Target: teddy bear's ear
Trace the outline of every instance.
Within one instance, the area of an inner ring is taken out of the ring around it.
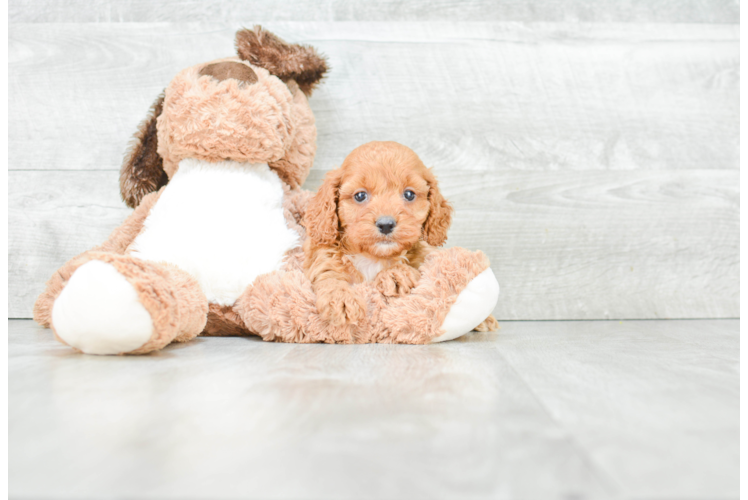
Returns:
[[[236,33],[236,46],[239,57],[253,65],[263,68],[284,81],[294,80],[308,97],[328,69],[326,59],[317,53],[315,49],[309,46],[287,43],[272,33],[264,30],[259,26],[255,26],[252,30],[244,28]]]
[[[163,160],[157,151],[158,144],[156,122],[163,109],[164,97],[163,92],[154,103],[145,119],[141,122],[127,151],[120,172],[120,189],[122,198],[129,207],[133,208],[137,207],[143,197],[152,192],[156,191],[168,182],[168,177],[163,168]]]

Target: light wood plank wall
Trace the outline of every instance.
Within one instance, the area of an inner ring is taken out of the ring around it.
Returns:
[[[329,57],[332,70],[310,101],[318,122],[318,155],[306,188],[316,190],[326,170],[336,167],[353,147],[371,140],[395,140],[413,148],[437,173],[444,192],[457,209],[448,244],[486,251],[503,289],[495,314],[499,319],[606,319],[739,317],[739,3],[711,0],[593,1],[446,1],[315,2],[91,0],[87,1],[12,1],[9,6],[9,317],[30,317],[34,300],[51,274],[70,257],[101,242],[129,213],[118,195],[118,169],[126,144],[151,103],[176,72],[189,65],[233,54],[233,32],[259,22],[288,40],[313,44]]]

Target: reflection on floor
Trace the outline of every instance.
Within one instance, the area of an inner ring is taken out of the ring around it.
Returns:
[[[737,498],[739,490],[739,320],[564,322],[502,322],[498,333],[470,335],[460,340],[432,346],[271,344],[252,338],[203,338],[142,357],[101,357],[78,354],[53,340],[51,332],[28,320],[10,320],[9,325],[9,493],[12,498],[286,498]]]

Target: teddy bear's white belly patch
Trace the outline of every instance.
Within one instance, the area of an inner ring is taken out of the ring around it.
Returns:
[[[227,161],[216,163],[188,159],[180,162],[179,168],[144,221],[144,228],[128,249],[132,255],[146,260],[168,262],[176,265],[196,278],[210,302],[230,306],[258,276],[278,269],[286,251],[299,245],[298,233],[288,228],[283,213],[283,188],[278,176],[265,164],[252,164]]]

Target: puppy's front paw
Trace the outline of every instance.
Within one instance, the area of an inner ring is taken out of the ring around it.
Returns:
[[[375,285],[378,291],[385,296],[390,297],[402,296],[410,292],[410,290],[416,286],[420,277],[420,272],[414,268],[401,263],[386,270],[382,271],[377,275]]]
[[[316,302],[317,308],[322,318],[326,320],[334,326],[342,326],[346,324],[356,324],[362,321],[366,316],[366,304],[362,297],[347,283],[343,282],[334,282],[316,286],[317,301]]]
[[[490,316],[484,320],[481,324],[474,328],[474,331],[481,332],[495,331],[499,329],[499,325],[497,321],[492,315],[488,315]]]

